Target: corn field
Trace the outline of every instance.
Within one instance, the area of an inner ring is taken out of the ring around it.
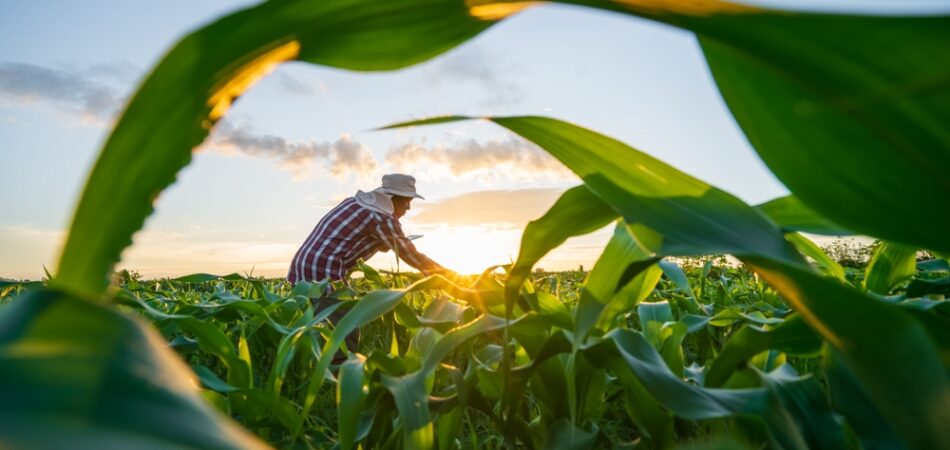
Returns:
[[[396,70],[438,56],[534,3],[446,0],[272,0],[219,19],[179,40],[144,80],[107,139],[83,191],[57,268],[47,283],[2,282],[0,310],[0,448],[609,448],[950,449],[950,308],[947,304],[950,200],[950,16],[856,16],[777,11],[713,0],[683,2],[582,0],[563,2],[656,21],[695,33],[720,93],[754,150],[792,195],[752,206],[637,149],[584,127],[545,117],[439,117],[381,126],[391,129],[481,118],[533,142],[556,158],[582,181],[524,229],[517,260],[470,278],[384,274],[361,264],[361,276],[333,291],[346,315],[334,326],[310,304],[329,284],[197,274],[173,280],[144,281],[112,273],[120,255],[151,213],[153,204],[237,98],[279,63],[294,60],[358,71]],[[591,272],[549,274],[534,270],[538,260],[568,239],[612,225],[614,233]],[[803,234],[870,236],[880,240],[865,269],[843,267]],[[364,335],[358,348],[345,348],[344,337],[359,327]],[[739,264],[682,262],[731,254]],[[333,365],[338,350],[348,357]]]

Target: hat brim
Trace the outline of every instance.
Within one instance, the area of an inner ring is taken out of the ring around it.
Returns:
[[[393,189],[388,189],[384,189],[388,194],[403,197],[425,199],[424,197],[415,192],[408,191],[404,191]]]

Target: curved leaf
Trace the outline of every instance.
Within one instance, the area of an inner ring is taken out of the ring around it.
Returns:
[[[336,393],[339,436],[340,449],[347,450],[353,448],[357,440],[360,415],[363,409],[366,396],[364,389],[364,367],[366,358],[358,354],[343,363],[340,368]]]
[[[578,336],[577,340],[581,341],[594,326],[612,323],[615,317],[630,309],[649,295],[660,278],[660,270],[655,267],[655,259],[639,246],[623,221],[617,223],[613,236],[590,272],[581,291],[579,303],[575,316],[575,331]],[[531,239],[527,234],[523,239]]]
[[[815,331],[842,353],[843,358],[884,416],[913,448],[936,448],[942,440],[941,424],[950,422],[950,383],[934,342],[920,323],[900,307],[877,300],[841,284],[795,267],[764,259],[748,258],[747,262],[770,284],[780,290],[786,299]]]
[[[827,255],[820,247],[810,240],[799,233],[787,233],[786,237],[796,248],[800,252],[804,255],[812,258],[820,271],[827,275],[838,279],[846,283],[847,281],[844,269],[839,263]]]
[[[617,213],[584,185],[567,190],[542,217],[529,223],[523,233],[518,258],[510,270],[505,287],[506,303],[510,309],[522,286],[529,276],[534,265],[546,254],[563,243],[570,237],[587,234],[605,226],[617,217]]]
[[[758,255],[794,264],[803,264],[800,256],[782,236],[781,230],[761,213],[730,194],[707,184],[621,142],[573,124],[545,117],[525,116],[521,117],[493,117],[488,119],[539,145],[580,177],[601,202],[610,205],[632,228],[641,246],[660,255],[681,256],[723,253],[738,255]],[[426,119],[391,126],[408,126],[426,124]]]
[[[950,236],[935,224],[948,223],[949,209],[936,207],[950,198],[950,178],[943,169],[950,166],[950,131],[943,122],[950,114],[950,80],[944,58],[933,56],[950,54],[950,16],[910,17],[837,15],[778,11],[713,0],[662,3],[597,0],[564,0],[569,2],[636,15],[695,32],[722,96],[753,147],[771,170],[806,207],[858,233],[945,252],[950,251]]]
[[[779,325],[767,330],[758,327],[746,325],[733,334],[712,363],[705,377],[705,386],[710,387],[720,387],[725,383],[734,370],[751,357],[765,350],[774,349],[787,353],[796,354],[814,354],[820,351],[823,341],[806,324],[798,314],[791,316]]]
[[[733,253],[756,271],[794,307],[814,330],[842,353],[871,398],[907,441],[915,448],[931,448],[941,440],[940,423],[950,422],[950,386],[942,367],[937,348],[922,326],[899,307],[884,303],[810,271],[773,223],[739,200],[621,143],[575,125],[539,117],[516,117],[491,119],[541,146],[579,175],[603,201],[614,206],[632,226],[640,243],[661,255],[674,254]]]
[[[4,399],[0,413],[0,429],[5,445],[26,448],[98,448],[118,446],[130,448],[172,447],[238,449],[270,447],[212,409],[198,394],[195,375],[183,364],[151,327],[115,311],[47,289],[37,289],[0,312],[0,398]]]
[[[884,295],[888,294],[895,285],[912,277],[916,270],[916,258],[917,249],[903,245],[889,242],[884,242],[876,249],[869,262],[864,281],[865,288],[873,292]]]
[[[850,235],[854,233],[824,217],[816,213],[803,204],[797,197],[791,195],[780,197],[754,207],[766,215],[781,227],[784,232],[804,232],[823,235]]]

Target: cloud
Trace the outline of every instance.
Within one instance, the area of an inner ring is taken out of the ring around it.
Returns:
[[[466,175],[480,176],[490,181],[515,178],[532,179],[542,176],[557,180],[573,179],[573,174],[557,160],[540,148],[525,140],[513,136],[503,140],[491,140],[483,143],[472,139],[449,145],[439,144],[427,147],[412,142],[391,148],[385,156],[385,163],[396,170],[417,173],[421,171],[434,175],[440,170],[455,178]]]
[[[122,97],[112,88],[91,78],[89,73],[101,73],[105,70],[110,70],[106,65],[95,66],[83,71],[53,69],[31,64],[3,62],[0,66],[0,99],[27,104],[47,104],[81,116],[85,119],[97,122],[107,122],[111,121],[123,103]]]
[[[209,141],[205,145],[206,149],[229,155],[237,154],[277,160],[281,168],[291,172],[296,180],[305,179],[311,177],[321,166],[338,178],[345,178],[353,173],[359,178],[375,176],[379,166],[368,148],[346,133],[334,142],[303,141],[293,142],[279,136],[264,134],[255,134],[249,125],[234,125],[224,120],[216,126]]]
[[[411,218],[412,223],[426,225],[441,224],[455,226],[484,225],[489,224],[503,225],[502,228],[521,227],[544,214],[564,191],[563,189],[523,189],[519,190],[495,190],[471,192],[439,201],[419,202],[417,207],[420,211]]]
[[[126,84],[136,75],[136,68],[126,63],[101,63],[78,68],[57,69],[24,63],[0,62],[0,99],[19,104],[49,106],[59,111],[78,115],[85,120],[101,125],[110,125],[126,100],[103,80],[109,79]],[[222,153],[276,159],[281,168],[291,172],[296,180],[307,178],[321,168],[342,179],[354,173],[358,179],[374,178],[378,167],[376,160],[367,148],[347,134],[334,142],[309,141],[293,142],[275,135],[257,134],[247,125],[234,125],[226,121],[217,125],[205,148]],[[278,73],[277,81],[283,89],[298,93],[313,92],[325,87],[318,81],[293,77],[285,73]],[[6,122],[15,123],[16,119],[8,118]]]
[[[284,91],[291,94],[300,95],[312,94],[326,90],[326,85],[322,82],[311,77],[305,76],[292,75],[279,69],[272,75],[280,88]]]
[[[73,70],[78,74],[91,78],[109,78],[125,84],[133,84],[143,73],[142,69],[128,62],[107,62],[105,63],[96,63],[89,65],[83,69]]]
[[[441,58],[437,59],[429,73],[429,85],[449,84],[454,86],[459,83],[469,83],[478,85],[489,92],[483,103],[487,105],[493,105],[510,106],[524,101],[527,95],[524,89],[519,85],[504,78],[500,73],[513,71],[513,67],[499,67],[498,58],[489,58],[477,47],[465,47],[458,51],[450,53]]]

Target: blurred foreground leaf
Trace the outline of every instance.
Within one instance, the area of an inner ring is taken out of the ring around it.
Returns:
[[[25,295],[0,313],[0,426],[3,444],[12,448],[199,448],[230,449],[269,448],[266,444],[211,408],[198,394],[197,376],[184,365],[155,331],[140,321],[110,309],[48,289],[37,289]]]

